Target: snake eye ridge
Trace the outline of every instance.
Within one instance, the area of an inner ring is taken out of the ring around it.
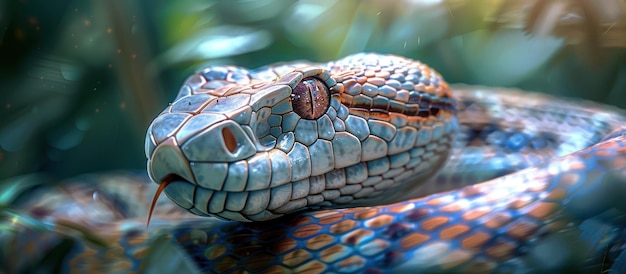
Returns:
[[[328,87],[319,79],[315,77],[307,77],[295,86],[291,95],[292,106],[294,111],[302,118],[312,120],[321,117],[327,110],[330,104],[330,93]]]

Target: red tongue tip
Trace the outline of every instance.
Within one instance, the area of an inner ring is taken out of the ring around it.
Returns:
[[[168,184],[172,182],[173,180],[172,176],[166,176],[161,182],[153,198],[149,212],[149,214],[146,225],[146,229],[148,229],[154,209],[156,205],[156,203],[159,197]]]

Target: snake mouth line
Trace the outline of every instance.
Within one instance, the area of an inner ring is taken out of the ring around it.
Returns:
[[[150,177],[160,185],[153,202],[151,213],[162,191],[180,207],[195,215],[247,222],[269,220],[304,208],[319,207],[347,207],[367,205],[380,200],[423,169],[430,168],[443,152],[450,149],[450,136],[455,129],[456,104],[447,84],[437,72],[420,63],[401,58],[364,55],[335,64],[323,65],[288,66],[271,72],[272,77],[259,76],[254,72],[229,68],[211,67],[199,72],[185,84],[189,88],[150,127],[146,144]],[[356,61],[368,64],[351,69]]]

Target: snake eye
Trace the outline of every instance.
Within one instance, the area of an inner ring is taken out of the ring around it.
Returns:
[[[294,111],[302,118],[311,120],[316,119],[323,115],[329,107],[330,101],[330,93],[328,88],[320,79],[313,77],[306,77],[293,89],[293,93],[291,95],[292,106]]]

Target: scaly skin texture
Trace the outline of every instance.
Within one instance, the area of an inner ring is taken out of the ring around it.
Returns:
[[[165,188],[166,194],[178,205],[197,215],[214,216],[237,221],[259,221],[272,219],[304,208],[341,207],[387,203],[412,198],[403,194],[415,186],[411,183],[423,181],[441,166],[447,157],[457,125],[454,106],[448,86],[437,72],[419,62],[400,57],[371,54],[358,54],[324,65],[293,63],[252,71],[237,67],[208,67],[189,77],[175,101],[156,118],[147,131],[146,151],[151,178],[159,183],[172,174],[177,177]],[[301,94],[297,92],[317,87],[303,85],[309,76],[317,80],[319,90]],[[320,114],[309,118],[301,112],[309,106]],[[313,94],[325,94],[330,96],[297,103]]]
[[[195,271],[219,273],[263,272],[268,273],[309,272],[332,272],[509,273],[514,271],[536,273],[579,270],[583,272],[620,271],[625,264],[623,223],[626,204],[622,198],[626,184],[626,141],[623,112],[610,107],[506,90],[459,86],[452,89],[458,120],[457,138],[449,145],[452,156],[432,179],[416,178],[424,182],[414,190],[402,189],[402,195],[386,198],[394,200],[404,196],[431,196],[378,206],[323,210],[311,209],[289,214],[270,221],[243,223],[196,216],[185,213],[166,199],[160,199],[149,231],[145,230],[147,207],[156,187],[143,176],[123,173],[103,176],[84,176],[55,188],[38,189],[15,206],[22,209],[20,217],[11,219],[9,224],[19,232],[1,235],[4,250],[19,249],[25,252],[3,254],[2,268],[14,272],[52,265],[44,254],[67,252],[58,269],[65,272],[109,271]],[[193,165],[186,165],[186,157],[172,129],[159,133],[153,126],[149,133],[147,153],[151,160],[151,179],[171,174],[155,169],[154,155],[177,156],[159,167],[173,167],[181,179],[167,194],[193,213],[250,219],[254,215],[202,211],[195,187],[189,187],[197,178]],[[180,98],[163,113],[169,113],[190,92],[199,81],[205,86],[212,86],[195,78],[189,78]],[[425,117],[444,124],[455,119],[438,112]],[[273,71],[291,71],[295,64],[274,67]],[[330,198],[316,205],[336,207]],[[341,89],[337,87],[331,98],[341,100]],[[205,131],[208,126],[190,131],[189,136]],[[225,145],[223,135],[212,144]],[[364,113],[359,110],[347,112],[358,117]],[[284,214],[269,208],[270,216]],[[181,131],[183,127],[174,122],[171,127]],[[465,186],[491,178],[496,178],[480,184]],[[245,138],[233,128],[233,135]],[[72,244],[65,244],[64,239],[72,239]],[[241,79],[225,73],[231,79]]]

